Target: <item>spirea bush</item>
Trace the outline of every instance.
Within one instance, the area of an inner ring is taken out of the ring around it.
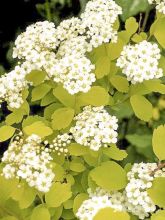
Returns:
[[[133,11],[129,2],[108,0],[92,0],[87,3],[85,10],[78,19],[74,17],[63,21],[56,27],[53,23],[46,21],[38,22],[27,27],[25,31],[17,37],[13,50],[13,58],[17,58],[17,64],[10,72],[3,75],[0,79],[0,101],[2,109],[5,105],[8,113],[3,115],[0,126],[0,142],[4,142],[7,146],[1,158],[0,173],[0,216],[2,220],[120,220],[161,220],[165,219],[165,112],[165,102],[164,98],[165,90],[165,1],[139,1]],[[152,23],[148,23],[150,9],[156,13]]]

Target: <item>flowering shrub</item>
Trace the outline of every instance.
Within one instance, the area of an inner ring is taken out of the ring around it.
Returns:
[[[165,91],[164,79],[165,69],[165,58],[164,54],[165,44],[165,1],[146,1],[147,9],[144,19],[139,8],[138,12],[133,12],[127,20],[122,1],[104,0],[92,0],[87,3],[85,10],[78,18],[72,18],[62,21],[56,28],[54,23],[46,21],[38,22],[27,27],[25,32],[17,37],[13,51],[13,57],[18,60],[17,64],[11,72],[4,74],[0,79],[0,103],[7,106],[9,112],[0,125],[0,142],[6,142],[8,146],[1,159],[0,175],[0,216],[4,220],[65,220],[69,219],[92,220],[133,220],[144,219],[159,220],[165,218],[165,153],[164,148],[165,136],[164,115],[162,111],[165,107],[163,95]],[[149,31],[145,28],[150,9],[156,7],[156,15]],[[140,12],[140,19],[131,17]],[[32,112],[35,105],[38,109],[36,113]],[[125,22],[124,27],[121,19]]]

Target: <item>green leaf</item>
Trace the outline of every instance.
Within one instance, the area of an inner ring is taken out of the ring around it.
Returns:
[[[135,95],[131,96],[130,100],[131,104],[136,116],[140,119],[144,121],[149,121],[152,117],[152,113],[153,109],[152,105],[144,96],[138,95]]]
[[[128,31],[130,35],[133,35],[137,30],[139,25],[138,24],[136,21],[137,20],[133,17],[131,17],[127,19],[126,22],[125,26],[127,33]]]
[[[53,169],[53,170],[55,174],[55,180],[58,181],[62,181],[65,173],[64,169],[61,165],[57,164],[56,163]]]
[[[165,48],[165,37],[164,39],[165,33],[165,18],[161,18],[163,19],[160,19],[158,23],[157,23],[155,28],[154,35],[160,45],[164,48]]]
[[[36,70],[32,70],[34,71],[30,71],[32,72],[26,76],[26,80],[27,80],[33,83],[34,86],[36,86],[42,83],[44,80],[46,76],[46,72],[44,71]]]
[[[155,154],[159,159],[160,160],[165,160],[165,145],[164,147],[165,139],[165,126],[162,125],[158,127],[159,128],[154,129],[152,141],[153,146],[153,150]]]
[[[63,183],[63,184],[58,182],[56,184],[55,182],[48,193],[47,192],[45,196],[46,204],[50,207],[58,207],[60,206],[72,196],[71,188],[70,184]]]
[[[77,195],[74,200],[73,207],[73,211],[76,216],[76,214],[77,212],[81,205],[82,205],[83,201],[87,200],[88,198],[88,194],[84,193],[81,193]]]
[[[15,132],[15,128],[7,125],[3,125],[5,126],[0,127],[0,142],[6,141],[7,140],[13,136]]]
[[[16,188],[18,184],[18,180],[17,179],[7,180],[2,176],[0,176],[0,204],[2,204],[9,199],[12,193]]]
[[[155,213],[153,215],[152,213],[151,220],[164,220],[165,218],[165,210],[160,210]]]
[[[88,153],[88,147],[84,146],[81,145],[76,143],[73,143],[69,145],[68,148],[70,154],[74,156],[80,156],[84,155]]]
[[[159,178],[155,178],[153,182],[152,186],[149,190],[148,188],[148,193],[154,203],[158,206],[162,208],[165,208],[165,177],[157,177]]]
[[[69,201],[68,199],[65,203],[64,201],[64,205],[63,203],[65,209],[72,209],[73,207],[73,200],[71,198]]]
[[[122,7],[123,12],[121,16],[122,20],[124,21],[128,18],[137,14],[140,12],[144,12],[148,9],[149,5],[149,4],[147,0],[116,0],[116,3]]]
[[[126,138],[131,144],[140,148],[144,148],[152,145],[152,135],[144,135],[132,134],[128,134],[130,135],[126,135]]]
[[[142,41],[147,39],[147,34],[144,32],[142,32],[138,34],[136,33],[132,36],[131,41],[136,42],[134,43],[138,43],[142,42]]]
[[[46,106],[52,103],[57,101],[57,100],[54,96],[51,90],[50,92],[45,95],[42,99],[41,102],[41,106]]]
[[[116,43],[112,43],[112,42],[106,45],[108,56],[110,60],[114,60],[118,58],[120,55],[122,51],[125,44],[123,40],[118,37],[118,41]],[[110,72],[112,71],[110,66]]]
[[[163,83],[162,85],[160,80],[147,80],[149,81],[145,81],[144,84],[151,92],[157,92],[161,94],[165,94],[165,86]]]
[[[6,216],[2,218],[0,218],[0,220],[18,220],[16,217],[12,216]]]
[[[32,124],[28,126],[24,127],[23,131],[29,136],[33,134],[35,134],[41,137],[42,138],[43,138],[52,134],[53,132],[51,128],[47,126],[41,121],[36,121],[38,122],[35,122]]]
[[[70,161],[70,170],[74,171],[75,172],[82,172],[87,168],[81,163],[72,161],[71,163]]]
[[[52,115],[54,112],[56,110],[63,107],[63,105],[59,103],[54,103],[48,106],[44,109],[44,117],[49,120],[50,120]]]
[[[111,220],[109,219],[116,220],[130,220],[130,217],[128,213],[126,212],[120,212],[108,207],[108,208],[101,209],[95,216],[93,219],[94,220]]]
[[[53,216],[53,220],[59,220],[62,214],[63,208],[63,206],[61,206],[57,208],[50,208],[53,209],[54,215]],[[50,209],[49,208],[49,210],[50,210]]]
[[[111,84],[120,92],[127,93],[129,89],[129,84],[126,78],[122,76],[119,76],[115,75],[117,76],[112,76],[110,79]]]
[[[80,94],[77,99],[78,99],[78,101],[80,105],[81,106],[90,105],[94,106],[98,106],[107,105],[109,100],[109,95],[105,89],[99,86],[94,86],[88,91],[90,92]]]
[[[165,56],[162,55],[159,61],[159,68],[162,68],[163,69],[163,73],[165,76]]]
[[[41,121],[46,124],[48,124],[47,120],[44,119],[46,118],[36,115],[34,116],[29,116],[25,119],[23,121],[22,126],[23,128],[32,124],[35,122]]]
[[[95,65],[96,65],[95,70],[95,74],[97,78],[98,79],[99,79],[105,76],[106,75],[108,75],[110,71],[110,60],[108,56],[101,56],[97,61]]]
[[[114,145],[108,148],[104,148],[103,150],[104,154],[111,158],[112,159],[119,161],[120,161],[127,157],[127,152],[125,150],[121,150],[118,148],[116,148],[118,147]]]
[[[75,95],[72,95],[67,92],[67,90],[66,90],[61,86],[56,87],[53,91],[53,94],[61,103],[67,107],[69,107],[74,108],[75,104]]]
[[[54,130],[58,130],[63,129],[68,127],[72,121],[74,117],[74,111],[73,109],[68,107],[69,108],[65,107],[67,108],[62,108],[58,109],[53,113],[52,118],[52,126]]]
[[[126,172],[125,171],[121,166],[116,163],[112,161],[108,161],[103,163],[99,166],[93,169],[90,173],[90,175],[93,181],[95,181],[97,185],[107,190],[111,190],[110,191],[114,190],[118,190],[122,189],[126,186],[127,182]]]
[[[30,218],[30,220],[50,220],[50,214],[48,209],[43,205],[38,205],[40,206],[35,207],[32,212],[32,214]]]
[[[42,84],[41,84],[36,87],[32,90],[32,101],[36,101],[41,99],[49,92],[51,88],[50,85],[44,83]]]
[[[36,191],[32,188],[26,184],[24,186],[24,190],[21,197],[20,196],[19,203],[19,207],[22,209],[28,208],[33,202],[36,196]]]
[[[5,121],[7,125],[11,125],[16,123],[20,123],[22,120],[24,115],[25,115],[23,110],[21,109],[17,109],[19,110],[16,110],[12,113],[7,116]]]
[[[133,85],[133,83],[130,87],[130,93],[129,91],[130,95],[143,95],[151,93],[151,90],[148,89],[146,85],[143,84],[145,83],[139,83],[141,84],[137,84]]]

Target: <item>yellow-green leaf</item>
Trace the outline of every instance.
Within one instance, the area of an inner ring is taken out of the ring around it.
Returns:
[[[101,209],[95,216],[93,219],[94,220],[130,220],[130,217],[128,213],[127,212],[123,212],[117,211],[113,209],[108,207],[108,208]]]
[[[131,17],[127,19],[126,22],[125,26],[126,30],[130,35],[134,34],[137,30],[139,25],[138,24],[136,21],[137,20],[133,17]]]
[[[45,207],[47,206],[42,205],[38,205],[40,206],[35,207],[32,212],[32,214],[30,218],[30,220],[50,220],[50,215],[49,210]]]
[[[165,18],[161,18],[163,19],[160,19],[158,23],[157,23],[155,28],[154,35],[157,40],[162,47],[165,48],[165,36],[164,38],[165,34]]]
[[[108,56],[110,59],[110,60],[114,60],[118,58],[120,55],[122,51],[125,44],[123,40],[119,38],[118,37],[118,41],[116,43],[112,43],[112,42],[107,45],[106,45]],[[110,70],[111,72],[111,68],[110,66]]]
[[[98,106],[107,105],[109,101],[109,95],[107,91],[103,88],[100,86],[94,86],[88,91],[90,92],[80,94],[77,99],[78,101],[80,106],[90,105],[94,106]]]
[[[152,214],[151,219],[152,220],[164,220],[165,218],[165,210],[158,210],[156,213]]]
[[[70,164],[70,170],[74,171],[75,172],[83,172],[86,168],[82,163],[71,161]]]
[[[74,107],[75,105],[75,95],[72,95],[67,92],[67,90],[66,90],[61,86],[57,86],[59,87],[56,87],[53,91],[54,96],[64,105],[67,107]]]
[[[129,84],[126,78],[122,76],[116,76],[118,75],[111,77],[110,80],[111,84],[120,92],[122,92],[127,93],[129,89]]]
[[[68,146],[69,153],[74,156],[79,156],[84,155],[88,153],[88,149],[90,149],[88,147],[84,146],[81,145],[76,143],[72,143],[72,144]]]
[[[165,177],[157,177],[159,178],[155,178],[153,182],[152,186],[149,190],[148,188],[148,193],[154,203],[161,208],[165,208]]]
[[[83,202],[84,201],[88,199],[88,195],[85,193],[81,193],[77,195],[74,200],[73,207],[73,211],[75,215],[82,204]]]
[[[155,154],[159,159],[160,160],[165,160],[165,144],[164,146],[165,140],[165,126],[162,125],[158,127],[159,128],[154,129],[152,141],[153,146],[153,150]]]
[[[62,108],[58,109],[53,113],[52,118],[52,126],[54,130],[58,130],[63,129],[69,126],[73,119],[74,115],[74,111],[73,109],[68,107],[69,108],[65,107],[67,108]]]
[[[50,85],[44,83],[42,84],[41,84],[36,87],[32,90],[32,101],[36,101],[41,99],[49,92],[51,88]]]
[[[41,137],[42,138],[43,138],[52,134],[53,132],[51,128],[47,126],[41,121],[36,121],[38,122],[35,122],[28,126],[24,127],[23,131],[29,136],[32,134],[35,134]]]
[[[54,183],[51,188],[49,192],[47,194],[46,192],[45,198],[46,202],[49,207],[58,207],[66,201],[72,196],[71,188],[70,184],[62,183],[56,182],[58,183]]]
[[[110,71],[110,60],[108,56],[101,56],[97,61],[96,63],[95,72],[97,78],[99,79],[105,76],[106,75],[108,75]]]
[[[121,166],[116,163],[112,161],[108,161],[103,163],[99,166],[93,169],[90,173],[90,175],[93,181],[95,181],[97,185],[107,190],[111,190],[110,191],[114,190],[118,190],[122,189],[126,186],[127,182],[126,172],[125,171]]]
[[[5,126],[0,127],[0,142],[6,141],[7,140],[13,136],[15,131],[15,128],[7,125],[3,125]]]
[[[122,160],[127,157],[128,154],[127,153],[125,150],[121,150],[118,148],[116,148],[118,147],[114,145],[108,148],[104,148],[103,150],[104,154],[105,154],[112,159],[120,161],[121,160]]]
[[[28,81],[32,82],[34,86],[36,86],[42,83],[44,80],[46,76],[46,72],[44,71],[36,70],[34,70],[30,72],[31,73],[27,75],[26,78]]]
[[[143,96],[139,95],[132,95],[130,99],[131,105],[134,111],[136,116],[140,119],[144,121],[149,121],[152,117],[153,108],[151,103]]]

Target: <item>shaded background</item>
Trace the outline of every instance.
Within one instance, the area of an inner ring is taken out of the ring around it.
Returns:
[[[47,10],[47,5],[51,13],[51,20],[57,24],[63,19],[73,15],[77,15],[80,11],[82,5],[79,0],[53,0],[49,1],[41,0],[0,0],[0,63],[1,67],[0,68],[0,72],[4,72],[4,69],[9,70],[14,62],[12,59],[11,55],[13,43],[16,37],[20,32],[24,31],[27,26],[28,25],[37,21],[48,19]],[[83,0],[85,4],[87,0]]]

